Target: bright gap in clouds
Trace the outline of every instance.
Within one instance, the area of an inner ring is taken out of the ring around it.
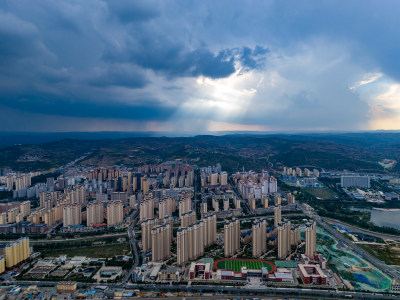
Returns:
[[[371,106],[371,125],[372,129],[394,130],[398,130],[400,125],[400,83],[393,83],[389,85],[386,91],[376,96]]]
[[[252,104],[252,100],[257,93],[260,86],[263,80],[263,74],[254,70],[243,73],[239,69],[227,78],[214,79],[202,76],[193,79],[192,91],[190,95],[182,105],[179,114],[188,116],[195,119],[201,119],[209,122],[214,121],[211,126],[215,129],[215,122],[235,123],[240,122],[241,118],[247,113],[248,106]]]
[[[350,90],[353,90],[359,87],[376,81],[382,77],[383,75],[382,73],[378,72],[376,73],[368,73],[364,76],[362,80],[349,87]]]

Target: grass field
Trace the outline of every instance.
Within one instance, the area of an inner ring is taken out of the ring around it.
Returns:
[[[335,197],[334,193],[330,190],[326,188],[304,188],[303,190],[308,193],[318,198],[323,199],[334,199]]]
[[[43,252],[46,257],[57,257],[63,254],[67,255],[68,257],[79,256],[84,256],[96,258],[109,258],[120,255],[127,255],[130,251],[130,245],[127,243],[120,243],[122,244],[110,245],[104,245],[93,247],[80,248],[74,249],[57,250],[53,250]]]
[[[359,244],[360,248],[361,247],[379,259],[390,265],[400,265],[400,247],[391,246],[387,245],[365,244]]]
[[[257,270],[261,270],[263,267],[267,267],[269,271],[272,271],[274,268],[273,264],[265,261],[259,260],[243,260],[237,259],[239,260],[222,259],[224,260],[217,261],[216,264],[216,268],[218,269],[222,269],[231,270],[235,272],[241,272],[242,265],[247,267],[247,269]]]

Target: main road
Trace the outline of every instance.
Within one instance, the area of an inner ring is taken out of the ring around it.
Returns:
[[[355,226],[349,224],[338,220],[324,217],[321,218],[327,223],[333,225],[340,225],[347,228],[353,232],[363,233],[363,234],[367,235],[384,239],[388,239],[396,241],[400,241],[400,236],[396,235],[381,233],[365,229]]]
[[[108,288],[119,288],[123,287],[130,290],[139,289],[143,291],[166,292],[202,293],[221,293],[220,297],[227,298],[232,298],[232,295],[236,295],[241,298],[246,295],[246,298],[253,297],[257,295],[271,296],[275,297],[279,295],[282,297],[306,297],[309,299],[343,299],[347,298],[360,299],[398,299],[399,297],[395,295],[376,293],[370,293],[362,292],[319,289],[315,288],[311,289],[303,288],[273,287],[261,286],[258,288],[252,288],[245,286],[238,286],[200,285],[185,285],[155,284],[124,284],[126,285],[117,284],[101,283],[102,286],[108,286]],[[41,287],[56,286],[58,282],[50,281],[11,281],[1,283],[1,285],[34,285]],[[78,288],[86,288],[94,286],[96,284],[90,283],[78,283]]]
[[[240,201],[246,208],[249,213],[251,213],[251,210],[249,205],[247,201],[243,200],[243,199],[239,191],[233,181],[231,177],[232,176],[228,176],[228,180],[232,188],[232,189],[236,195],[236,196]]]
[[[124,285],[128,283],[131,277],[133,272],[135,269],[139,264],[139,255],[138,253],[136,239],[135,234],[134,227],[137,221],[139,214],[139,209],[137,209],[132,215],[132,220],[130,225],[128,229],[128,235],[130,242],[132,250],[132,253],[134,257],[134,263],[131,269],[128,271],[123,280]]]

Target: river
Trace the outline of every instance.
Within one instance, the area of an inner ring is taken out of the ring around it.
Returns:
[[[377,226],[394,228],[400,230],[400,210],[394,211],[387,211],[371,209],[351,208],[352,210],[363,211],[370,211],[371,213],[370,221],[377,225]]]

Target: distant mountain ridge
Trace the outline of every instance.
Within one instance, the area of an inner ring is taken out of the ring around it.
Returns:
[[[322,168],[332,170],[341,170],[373,172],[384,171],[378,162],[385,158],[400,160],[400,133],[393,132],[381,133],[367,132],[365,133],[345,133],[279,134],[232,134],[219,136],[209,135],[200,135],[192,137],[152,137],[148,136],[111,138],[105,138],[99,133],[86,138],[87,133],[81,133],[81,139],[70,138],[47,142],[11,146],[0,149],[0,168],[10,167],[15,170],[27,171],[36,170],[47,170],[53,168],[58,168],[86,153],[91,153],[80,163],[90,166],[112,166],[122,164],[132,167],[147,163],[160,163],[167,160],[183,159],[201,166],[214,164],[220,162],[226,171],[240,170],[243,166],[247,169],[260,169],[279,165]],[[398,163],[393,171],[399,171]]]

